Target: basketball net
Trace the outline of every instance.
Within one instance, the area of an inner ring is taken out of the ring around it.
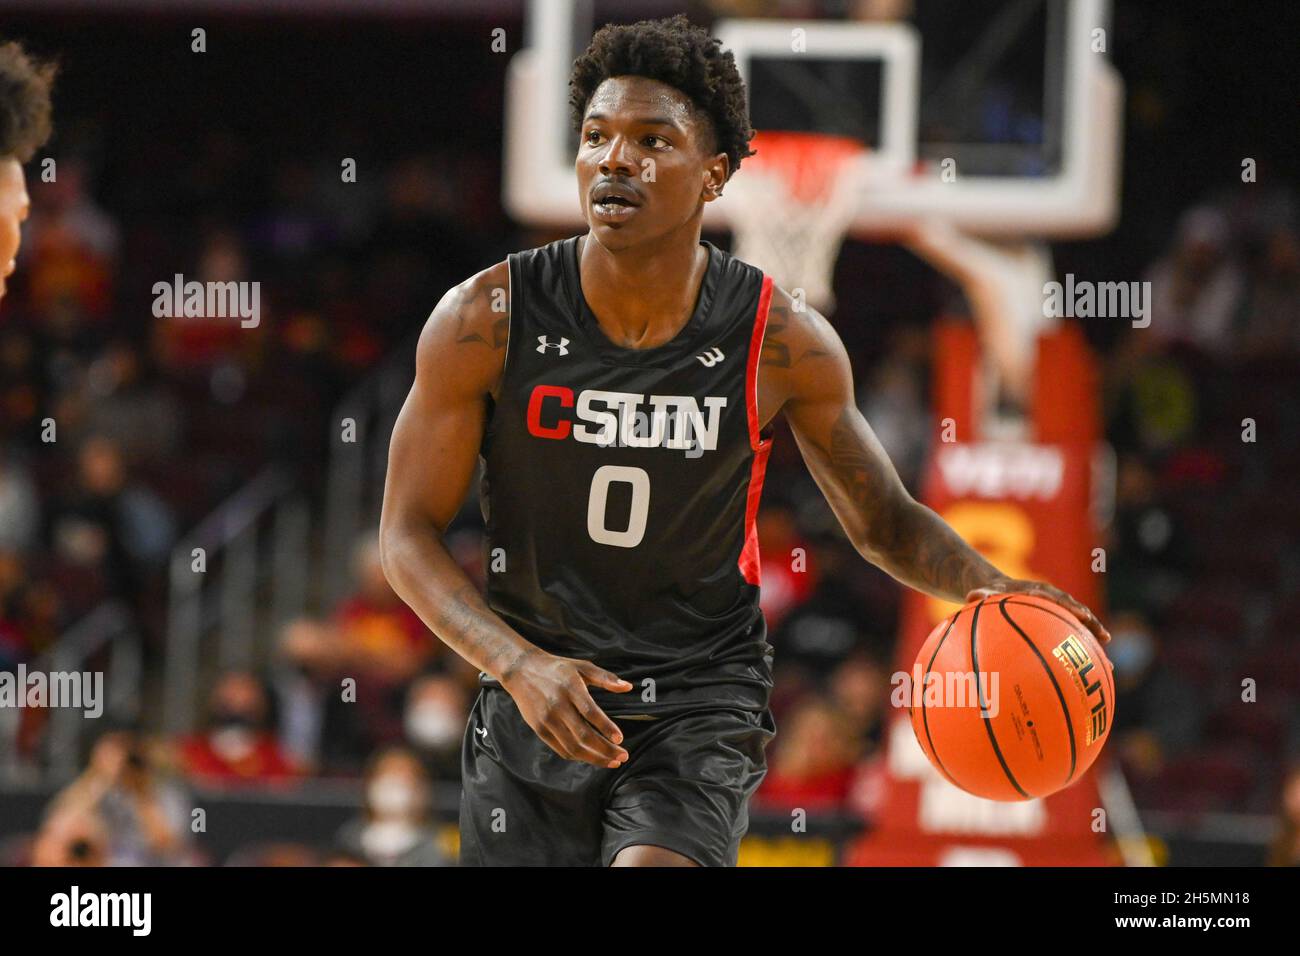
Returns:
[[[801,289],[806,303],[827,314],[835,307],[832,283],[834,266],[845,234],[858,209],[855,197],[860,191],[864,164],[869,149],[854,139],[813,133],[758,131],[750,142],[756,153],[744,160],[744,167],[729,185],[728,217],[736,237],[734,254],[771,275],[776,283],[797,298]]]

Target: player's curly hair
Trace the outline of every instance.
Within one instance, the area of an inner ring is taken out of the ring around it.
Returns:
[[[702,28],[693,26],[683,14],[669,18],[642,21],[629,25],[606,25],[595,34],[586,52],[575,60],[570,81],[570,102],[574,127],[579,130],[590,99],[603,80],[618,76],[641,76],[662,82],[684,93],[711,121],[718,151],[728,154],[731,173],[738,169],[743,158],[755,152],[747,147],[754,133],[750,125],[744,86],[731,52],[721,49],[721,42]]]
[[[58,67],[55,63],[36,59],[27,54],[18,42],[0,43],[0,157],[14,157],[24,164],[46,143],[52,133],[50,93]]]

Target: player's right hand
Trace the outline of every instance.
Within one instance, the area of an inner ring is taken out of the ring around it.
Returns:
[[[526,722],[551,749],[566,759],[584,762],[603,768],[616,768],[628,759],[628,752],[620,746],[623,736],[617,725],[597,706],[587,689],[588,684],[618,693],[633,690],[633,684],[587,661],[556,656],[538,650],[529,654],[500,682],[514,700]]]

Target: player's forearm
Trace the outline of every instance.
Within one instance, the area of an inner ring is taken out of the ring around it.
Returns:
[[[974,589],[993,586],[1006,576],[971,547],[934,511],[909,497],[875,515],[868,526],[871,530],[859,549],[867,559],[904,584],[928,594],[959,603]]]
[[[400,597],[413,609],[436,636],[472,665],[500,681],[525,654],[538,649],[509,626],[489,607],[476,586],[455,561],[432,523],[423,526],[386,529],[381,536],[383,565],[388,580]]]
[[[916,501],[903,486],[885,451],[855,406],[846,403],[839,411],[833,425],[826,429],[824,412],[795,410],[795,436],[824,495],[857,550],[868,560],[904,584],[931,595],[961,603],[970,590],[990,586],[1004,577],[933,511]]]

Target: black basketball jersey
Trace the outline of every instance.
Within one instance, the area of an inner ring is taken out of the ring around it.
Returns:
[[[607,714],[654,716],[717,705],[762,710],[771,692],[771,651],[759,603],[759,563],[755,522],[771,437],[759,434],[756,373],[773,283],[761,271],[704,242],[710,259],[693,314],[673,341],[647,350],[618,347],[602,332],[581,291],[578,263],[579,236],[509,256],[510,328],[502,382],[483,437],[481,502],[486,529],[487,601],[507,623],[547,652],[592,661],[635,685],[625,695],[589,688]]]

